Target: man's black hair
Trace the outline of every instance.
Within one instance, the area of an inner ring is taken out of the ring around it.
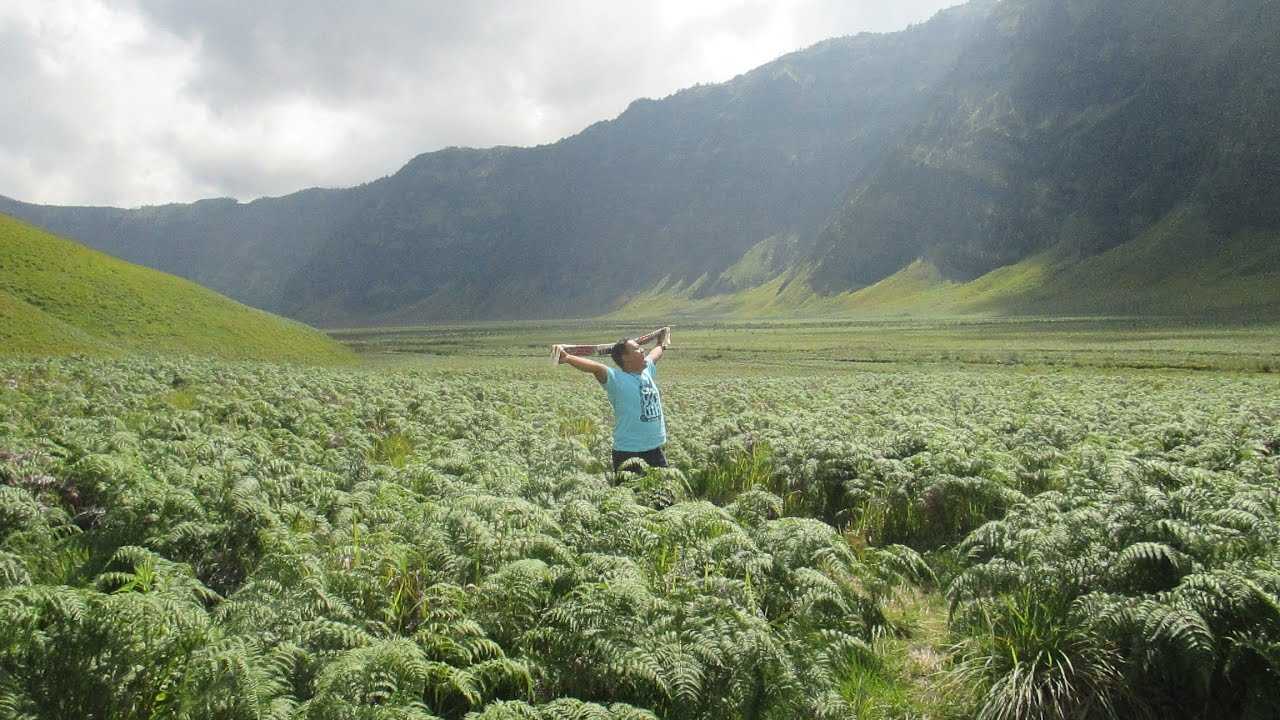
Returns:
[[[623,366],[622,359],[623,354],[626,348],[626,344],[629,339],[627,338],[623,338],[615,343],[610,349],[609,353],[614,363],[620,368]]]

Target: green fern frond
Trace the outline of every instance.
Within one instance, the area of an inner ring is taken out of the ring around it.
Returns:
[[[0,589],[21,585],[28,585],[32,581],[22,558],[12,553],[0,550]]]
[[[1124,574],[1145,567],[1167,567],[1182,575],[1194,570],[1195,562],[1190,556],[1163,543],[1151,542],[1139,542],[1131,545],[1119,553],[1116,560],[1117,569]]]

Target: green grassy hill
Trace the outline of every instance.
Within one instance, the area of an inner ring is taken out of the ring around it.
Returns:
[[[122,354],[136,352],[175,352],[230,358],[330,363],[347,360],[351,354],[325,335],[304,325],[241,305],[192,282],[128,263],[51,234],[0,213],[0,354]]]

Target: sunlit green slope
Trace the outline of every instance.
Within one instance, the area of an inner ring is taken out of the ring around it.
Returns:
[[[349,358],[348,352],[323,334],[307,326],[241,305],[189,281],[128,263],[51,234],[0,213],[0,354],[30,354],[172,352],[233,358],[335,363]]]
[[[681,286],[661,285],[633,297],[614,314],[618,317],[651,317],[681,315],[743,317],[895,316],[1122,315],[1149,315],[1250,320],[1274,318],[1280,310],[1280,235],[1242,230],[1225,237],[1208,222],[1203,208],[1188,206],[1175,211],[1134,240],[1096,255],[1082,257],[1069,238],[1052,248],[965,282],[948,281],[932,262],[920,258],[881,281],[851,292],[823,296],[813,292],[805,281],[807,268],[787,272],[762,285],[727,295],[700,297],[697,285]]]
[[[1202,316],[1249,319],[1274,319],[1280,308],[1280,233],[1245,230],[1222,237],[1207,221],[1199,208],[1184,208],[1173,213],[1130,242],[1103,253],[1070,264],[1059,271],[1050,273],[1044,282],[989,305],[1007,313],[1048,312],[1056,314],[1123,314]]]

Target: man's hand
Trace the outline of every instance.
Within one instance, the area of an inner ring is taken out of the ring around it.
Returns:
[[[669,346],[671,329],[669,326],[659,329],[657,337],[655,347],[647,353],[646,359],[651,362],[655,363],[663,357],[665,350]]]

